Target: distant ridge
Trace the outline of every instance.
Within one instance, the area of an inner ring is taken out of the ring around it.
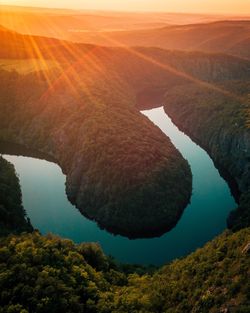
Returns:
[[[103,45],[116,46],[136,46],[159,47],[161,48],[174,50],[201,51],[212,53],[217,52],[235,55],[245,58],[250,58],[250,18],[249,20],[229,21],[229,20],[195,24],[179,25],[172,25],[154,29],[148,29],[128,31],[100,32],[102,33],[95,32],[81,33],[74,32],[72,35],[75,41],[81,42],[81,41]]]

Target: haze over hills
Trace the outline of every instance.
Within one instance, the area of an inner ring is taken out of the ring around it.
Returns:
[[[233,21],[221,21],[209,23],[167,26],[162,28],[126,31],[100,32],[92,32],[82,33],[77,31],[72,35],[72,39],[79,42],[91,43],[108,46],[139,46],[160,47],[165,49],[194,51],[215,52],[219,52],[250,58],[250,20],[242,21]]]
[[[169,24],[178,23],[176,24],[192,21],[214,20],[214,17],[203,15],[160,13],[130,13],[116,12],[94,11],[79,11],[69,10],[47,9],[43,9],[1,6],[1,23],[13,30],[17,30],[23,33],[35,35],[52,36],[56,36],[62,39],[73,39],[74,32],[78,31],[83,32],[94,31],[117,30],[128,30],[148,28],[154,28],[168,25]]]
[[[24,34],[50,37],[77,42],[94,44],[108,46],[137,46],[158,47],[173,50],[199,51],[231,54],[245,58],[250,58],[250,16],[221,16],[190,14],[164,13],[131,13],[88,11],[82,11],[51,9],[41,9],[33,8],[1,6],[0,16],[1,18],[1,25],[10,29]]]
[[[11,29],[22,33],[34,35],[39,35],[69,40],[75,40],[78,38],[75,33],[79,32],[84,34],[86,32],[119,31],[159,28],[170,25],[175,25],[198,24],[230,19],[231,20],[248,20],[250,16],[235,16],[219,15],[197,14],[174,13],[154,12],[150,13],[146,12],[141,13],[137,12],[124,12],[94,11],[54,9],[36,8],[9,6],[2,5],[0,10],[1,24]],[[84,41],[83,36],[81,41]]]

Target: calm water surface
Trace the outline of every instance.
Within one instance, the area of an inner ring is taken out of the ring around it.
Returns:
[[[69,202],[65,193],[65,178],[59,166],[53,163],[42,160],[26,157],[5,155],[4,157],[14,164],[20,179],[23,196],[23,204],[34,227],[39,229],[43,235],[49,232],[71,239],[76,242],[99,242],[105,253],[113,256],[120,261],[129,263],[152,264],[160,265],[175,258],[186,255],[213,238],[225,229],[228,213],[237,205],[230,193],[228,185],[221,177],[207,153],[193,142],[174,125],[161,107],[142,112],[165,133],[169,136],[171,140],[190,164],[193,176],[193,193],[190,204],[185,210],[180,220],[174,229],[159,238],[131,240],[120,236],[114,236],[106,231],[101,229],[93,222],[87,219],[73,206]]]

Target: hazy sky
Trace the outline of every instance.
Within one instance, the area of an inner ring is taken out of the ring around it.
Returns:
[[[250,14],[250,0],[89,0],[25,0],[2,0],[1,3],[5,4],[16,5],[37,6],[48,7],[92,9],[122,10],[133,11],[141,10],[142,11],[159,11],[182,12],[220,13],[243,14]]]

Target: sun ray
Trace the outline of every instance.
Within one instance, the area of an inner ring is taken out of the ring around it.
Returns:
[[[241,97],[229,91],[219,87],[209,82],[204,81],[193,76],[192,75],[185,72],[179,70],[171,65],[167,63],[163,63],[158,60],[151,57],[139,51],[139,47],[130,47],[118,41],[111,38],[110,38],[102,33],[102,37],[108,42],[112,43],[116,46],[120,47],[128,52],[133,55],[160,68],[173,74],[188,80],[191,82],[218,92],[224,95],[232,98],[238,101],[244,101],[244,98]]]

